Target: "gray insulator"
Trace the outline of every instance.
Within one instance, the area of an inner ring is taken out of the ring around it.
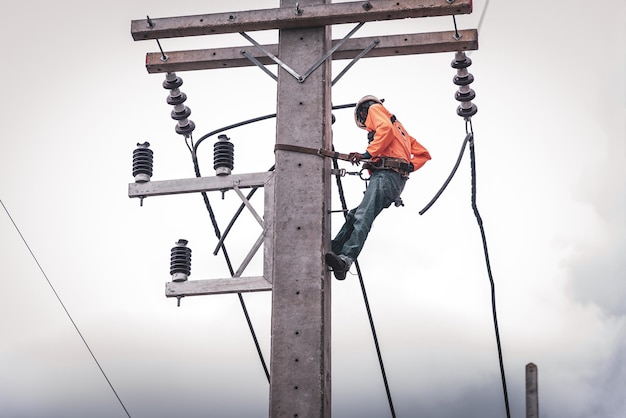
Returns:
[[[451,63],[452,68],[459,69],[467,68],[468,67],[472,65],[472,63],[471,59],[463,54],[463,58],[460,60],[457,59],[459,58],[455,58]]]
[[[153,172],[153,151],[149,149],[149,141],[142,144],[137,142],[137,148],[133,152],[133,168],[132,172],[136,183],[142,183],[149,182]]]
[[[477,106],[470,102],[466,102],[468,103],[462,103],[457,109],[457,113],[458,115],[467,119],[471,117],[477,113]]]
[[[453,78],[453,82],[455,85],[462,86],[466,86],[471,84],[474,80],[473,74],[465,72],[465,74],[458,74]],[[464,72],[464,70],[460,70],[459,73],[460,73]]]
[[[214,145],[214,167],[217,176],[230,175],[234,166],[234,145],[229,141],[230,139],[224,134],[218,136],[218,141]]]
[[[190,120],[186,120],[186,123],[181,123],[184,121],[179,121],[179,122],[175,127],[175,132],[181,135],[188,136],[192,133],[195,128],[195,126],[194,122]]]
[[[187,106],[183,106],[181,110],[176,109],[176,108],[172,110],[171,114],[171,118],[178,121],[179,120],[183,120],[187,118],[191,115],[191,111]]]
[[[475,91],[466,87],[462,87],[462,88],[458,90],[455,94],[455,99],[460,102],[469,102],[475,98],[476,96]],[[465,88],[468,91],[464,91]]]
[[[176,92],[172,91],[170,95],[168,95],[166,100],[169,105],[175,106],[184,103],[187,99],[187,97],[185,93],[178,91]]]
[[[166,78],[163,84],[163,88],[170,90],[170,93],[166,99],[168,104],[173,106],[174,108],[171,113],[172,119],[178,121],[175,127],[176,133],[184,136],[189,137],[195,128],[195,123],[187,118],[191,115],[191,110],[182,104],[187,100],[186,94],[180,91],[179,88],[183,83],[182,78],[178,77],[175,73],[171,72],[166,74]]]
[[[171,250],[170,274],[172,275],[172,281],[177,282],[186,281],[191,273],[191,249],[187,247],[188,240],[180,239]]]
[[[163,88],[170,90],[172,90],[178,88],[183,85],[183,80],[174,73],[167,73],[166,75],[166,79],[163,83]]]

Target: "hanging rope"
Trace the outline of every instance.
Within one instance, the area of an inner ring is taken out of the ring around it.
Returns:
[[[362,293],[370,326],[379,363],[391,414],[392,417],[395,418],[396,416],[391,395],[390,389],[385,370],[382,356],[372,315],[362,274],[358,260],[355,260],[354,264],[356,268]],[[335,176],[344,217],[347,217],[347,207],[340,174]],[[336,157],[333,161],[333,168],[338,171],[338,163]]]
[[[130,414],[108,377],[77,325],[54,287],[25,238],[22,234],[19,228],[1,199],[0,202],[5,211],[35,262],[51,289],[60,304],[66,315],[72,324],[90,354],[96,365],[105,379],[123,409],[128,417],[131,418]]]

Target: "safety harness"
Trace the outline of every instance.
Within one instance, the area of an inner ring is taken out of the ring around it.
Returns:
[[[404,177],[408,177],[409,173],[412,172],[411,164],[405,160],[397,158],[387,157],[379,157],[375,160],[360,160],[364,163],[363,168],[374,171],[375,170],[387,169],[395,171],[402,175]],[[350,161],[349,154],[341,153],[325,149],[318,149],[286,144],[275,144],[275,151],[279,150],[295,152],[316,155],[329,158],[338,159],[346,161]]]

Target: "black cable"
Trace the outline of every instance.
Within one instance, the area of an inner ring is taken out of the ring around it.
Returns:
[[[508,418],[510,418],[510,412],[507,388],[499,330],[497,318],[495,283],[492,274],[490,263],[485,231],[484,230],[482,219],[479,213],[476,202],[476,170],[474,144],[474,135],[470,122],[468,122],[470,129],[468,133],[469,139],[470,158],[471,164],[471,187],[472,195],[471,199],[473,212],[475,216],[480,230],[483,246],[485,261],[491,288],[492,313],[498,354],[501,377],[506,413]]]
[[[463,156],[465,149],[470,137],[469,132],[466,136],[456,162],[451,172],[446,180],[440,189],[427,205],[418,213],[422,216],[436,201],[441,195],[448,185],[454,176],[459,166]]]
[[[193,147],[193,153],[195,156],[198,147],[203,141],[209,137],[228,130],[269,119],[276,117],[276,113],[266,115],[246,120],[233,124],[226,126],[210,132],[206,134],[199,138],[197,142]],[[332,106],[333,110],[355,107],[357,103],[351,103],[342,105]]]
[[[222,235],[219,239],[223,242],[227,236],[234,225],[235,222],[246,207],[245,203],[241,203],[240,206],[231,220],[224,231]],[[253,187],[246,197],[247,200],[250,200],[253,195],[255,194],[259,187]],[[214,250],[213,255],[217,255],[222,245],[218,245]],[[276,165],[274,165],[267,171],[274,171]]]
[[[129,418],[131,417],[126,407],[119,396],[105,372],[98,361],[86,340],[79,329],[53,285],[24,237],[2,200],[0,198],[0,203],[3,207],[5,211],[25,245],[51,289],[72,324],[77,332],[94,361],[104,377],[115,396]]]
[[[389,405],[392,418],[396,417],[392,399],[390,389],[385,370],[382,356],[373,319],[362,274],[358,261],[359,260],[355,260],[354,264],[356,268],[363,296],[367,314],[370,325],[381,372]],[[340,197],[340,199],[344,215],[344,218],[347,218],[347,206],[342,185],[341,178],[338,174],[336,177],[336,181]],[[333,159],[333,167],[336,171],[338,167],[337,159]]]
[[[237,293],[240,304],[249,328],[258,354],[268,382],[270,382],[270,375],[252,323],[242,294],[239,292]],[[212,208],[206,192],[201,192],[202,196],[213,226],[215,234],[218,239],[221,239],[221,233]],[[224,243],[222,242],[221,246],[231,277],[234,277],[235,273]],[[195,151],[192,156],[196,177],[201,177],[200,169]],[[206,135],[202,138],[207,138],[211,135]],[[200,140],[194,147],[195,150]]]

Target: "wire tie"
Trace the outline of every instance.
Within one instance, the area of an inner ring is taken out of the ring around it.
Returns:
[[[150,28],[154,27],[154,23],[153,22],[149,16],[147,16],[147,27]]]
[[[303,12],[302,8],[301,8],[299,3],[297,1],[296,3],[296,9],[295,13],[297,16],[301,16]]]

